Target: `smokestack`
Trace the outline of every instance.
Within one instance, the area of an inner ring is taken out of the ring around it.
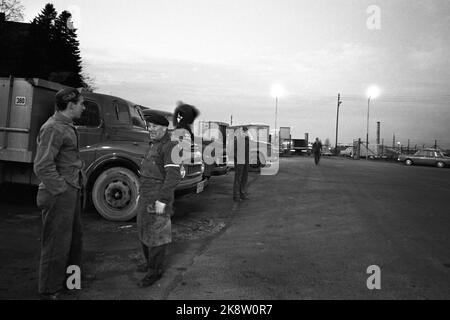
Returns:
[[[308,144],[309,142],[309,133],[305,133],[305,140]]]
[[[380,142],[380,122],[377,122],[377,143],[379,146]]]

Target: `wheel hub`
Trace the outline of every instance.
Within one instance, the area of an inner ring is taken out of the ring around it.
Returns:
[[[105,199],[108,205],[116,209],[121,209],[127,206],[130,203],[131,197],[130,187],[122,181],[114,181],[109,183],[105,189]]]

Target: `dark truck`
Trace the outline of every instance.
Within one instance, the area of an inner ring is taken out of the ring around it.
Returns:
[[[291,147],[295,154],[296,154],[305,155],[303,154],[309,155],[312,153],[312,149],[309,145],[308,141],[305,139],[292,139],[292,143]]]
[[[111,221],[126,221],[136,217],[137,201],[139,186],[139,165],[149,146],[149,136],[140,106],[118,97],[96,93],[82,92],[86,108],[81,118],[75,122],[80,137],[79,142],[80,152],[87,178],[87,194],[100,215]],[[18,183],[36,185],[40,183],[33,172],[33,164],[36,148],[36,140],[40,127],[54,112],[54,95],[64,86],[40,79],[11,78],[0,78],[0,183]],[[184,177],[176,190],[193,189],[203,182],[203,166],[184,162],[180,169]]]
[[[201,140],[206,165],[205,170],[205,176],[209,178],[212,176],[224,175],[228,173],[229,169],[227,151],[227,129],[229,124],[217,121],[200,121],[194,124],[194,128],[198,129],[195,136],[196,140]],[[207,161],[206,157],[213,157]],[[208,148],[212,148],[210,153]]]

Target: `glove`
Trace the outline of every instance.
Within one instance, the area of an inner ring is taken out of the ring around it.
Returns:
[[[155,201],[155,208],[156,214],[162,215],[162,213],[163,215],[165,210],[166,204],[164,203],[159,201]]]

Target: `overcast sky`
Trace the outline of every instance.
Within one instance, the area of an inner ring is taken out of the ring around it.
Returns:
[[[391,145],[393,133],[402,144],[434,144],[435,138],[442,147],[450,147],[450,0],[444,0],[241,0],[79,0],[54,0],[57,12],[68,10],[74,14],[86,73],[95,78],[98,92],[116,95],[149,107],[172,111],[178,99],[196,105],[202,112],[201,119],[229,122],[233,114],[234,124],[254,122],[270,124],[273,129],[275,118],[275,99],[270,96],[270,87],[277,82],[284,86],[286,94],[278,100],[278,126],[292,126],[293,138],[303,138],[305,131],[312,137],[329,138],[334,146],[335,136],[337,93],[342,96],[339,127],[339,142],[349,143],[360,137],[365,141],[367,113],[366,89],[373,83],[379,86],[382,94],[370,104],[370,141],[375,142],[377,121],[381,121],[381,136],[386,144]],[[26,9],[26,22],[37,15],[48,1],[21,0]],[[377,5],[380,14],[378,19],[370,5]]]

